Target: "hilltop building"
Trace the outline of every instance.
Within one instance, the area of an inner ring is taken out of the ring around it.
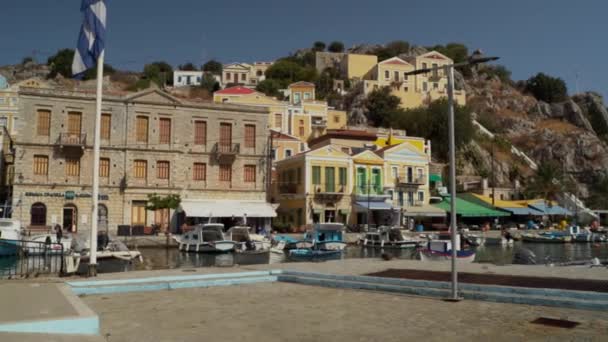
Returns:
[[[254,62],[253,64],[243,63],[236,63],[224,64],[222,72],[222,83],[224,87],[229,87],[241,85],[244,86],[254,88],[265,79],[265,72],[274,62]]]

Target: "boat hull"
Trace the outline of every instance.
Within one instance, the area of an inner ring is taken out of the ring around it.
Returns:
[[[346,248],[347,244],[345,242],[339,241],[327,241],[325,242],[317,242],[316,245],[318,249],[323,250],[338,251],[342,251]]]
[[[440,252],[427,249],[421,249],[420,252],[420,257],[422,261],[441,261],[452,260],[452,252],[450,251],[444,252]],[[476,255],[475,251],[469,250],[461,250],[457,252],[457,262],[466,263],[470,263],[474,261]]]
[[[522,235],[522,239],[524,242],[539,243],[570,243],[573,239],[569,236],[563,236],[549,235],[545,236],[541,235]]]
[[[10,256],[14,256],[18,254],[19,249],[18,242],[14,240],[2,240],[4,239],[0,240],[0,257]]]
[[[343,252],[339,250],[326,250],[304,249],[295,249],[289,251],[289,258],[293,260],[306,261],[325,260],[329,259],[340,258]]]
[[[229,252],[234,250],[234,242],[230,241],[219,241],[221,242],[211,243],[189,244],[180,244],[178,248],[182,251],[188,252],[201,253],[222,253]]]
[[[363,239],[359,241],[362,245],[366,247],[381,248],[387,248],[404,249],[415,248],[419,246],[421,242],[415,241],[375,241]]]

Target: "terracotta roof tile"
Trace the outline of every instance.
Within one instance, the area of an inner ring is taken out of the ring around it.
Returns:
[[[256,91],[252,89],[242,86],[236,86],[232,87],[217,91],[213,94],[226,95],[247,95],[255,93]]]

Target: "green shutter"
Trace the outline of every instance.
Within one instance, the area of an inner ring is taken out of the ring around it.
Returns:
[[[357,183],[358,193],[362,194],[366,194],[367,190],[366,173],[366,169],[362,168],[358,168],[357,171]]]
[[[373,169],[373,191],[377,194],[381,194],[382,192],[381,174],[381,170],[379,169]]]
[[[347,179],[346,168],[343,168],[343,167],[339,169],[339,181],[341,186],[345,186],[347,183]]]
[[[333,167],[326,167],[325,170],[325,174],[326,192],[335,192],[335,168]]]
[[[320,177],[321,179],[320,172],[321,174],[320,166],[314,166],[312,167],[313,179],[313,184],[318,185],[320,184]]]

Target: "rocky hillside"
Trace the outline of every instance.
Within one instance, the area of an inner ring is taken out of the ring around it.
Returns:
[[[515,167],[522,164],[521,160],[506,155],[505,150],[511,144],[525,152],[528,156],[538,163],[547,160],[554,160],[563,166],[563,171],[572,176],[579,186],[579,195],[584,198],[588,197],[593,190],[592,185],[600,175],[608,170],[608,146],[606,136],[608,129],[608,112],[601,96],[591,92],[574,95],[559,103],[545,103],[525,94],[512,82],[503,82],[496,76],[474,70],[471,76],[466,78],[464,86],[467,92],[468,104],[476,114],[477,120],[489,130],[498,134],[501,146],[494,149],[502,151],[496,156],[498,167],[497,177],[499,183],[508,183],[509,179],[517,177]],[[487,161],[492,144],[477,137],[471,147],[482,159],[483,169],[490,170]],[[525,182],[527,174],[526,167],[522,167],[519,178]],[[480,161],[469,160],[469,166]],[[469,167],[468,172],[475,172],[473,167]]]

